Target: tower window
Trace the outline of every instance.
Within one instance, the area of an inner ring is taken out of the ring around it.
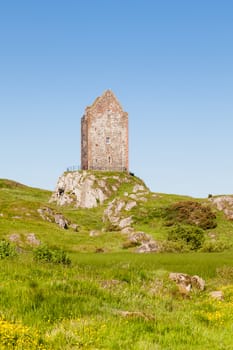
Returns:
[[[106,137],[106,144],[110,144],[110,137]]]

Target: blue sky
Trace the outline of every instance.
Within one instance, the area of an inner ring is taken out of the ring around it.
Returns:
[[[0,145],[1,153],[0,178],[8,178],[36,187],[51,189],[55,187],[58,178],[69,165],[80,164],[80,121],[86,106],[90,104],[107,89],[111,89],[129,114],[130,126],[130,170],[145,181],[152,191],[206,197],[209,193],[216,194],[233,193],[233,136],[233,1],[224,0],[41,0],[0,0],[0,110],[1,130]]]

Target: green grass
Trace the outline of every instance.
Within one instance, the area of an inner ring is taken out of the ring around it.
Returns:
[[[119,253],[120,254],[71,254],[73,262],[71,268],[52,264],[41,264],[33,261],[31,254],[22,254],[16,258],[7,259],[0,261],[1,289],[0,298],[1,316],[9,322],[19,321],[33,331],[39,331],[45,348],[58,349],[154,349],[183,349],[188,345],[190,349],[208,349],[211,345],[213,349],[231,349],[231,321],[228,316],[233,314],[233,281],[232,276],[224,282],[229,298],[221,303],[221,324],[214,318],[219,304],[210,300],[208,292],[223,284],[216,271],[223,266],[232,266],[231,254],[181,254],[136,255]],[[180,271],[192,274],[199,274],[207,280],[207,288],[205,292],[193,294],[191,299],[182,299],[177,292],[175,287],[168,277],[168,271]],[[123,316],[122,311],[136,312],[127,318]]]
[[[35,189],[7,180],[0,180],[0,223],[0,239],[4,238],[8,239],[10,234],[19,234],[21,241],[18,245],[18,255],[0,260],[0,349],[37,349],[69,350],[73,349],[140,350],[180,350],[193,349],[229,350],[233,348],[232,337],[233,301],[233,273],[232,248],[220,253],[146,254],[134,254],[121,249],[127,237],[119,232],[102,232],[102,216],[107,203],[100,207],[86,210],[69,207],[58,207],[47,203],[52,193],[39,189]],[[148,202],[143,202],[130,213],[135,217],[135,229],[144,231],[161,240],[166,237],[168,228],[164,224],[164,220],[160,216],[147,218],[153,208],[163,208],[178,201],[190,200],[189,197],[159,194],[148,194]],[[25,238],[28,233],[32,233],[51,249],[55,247],[65,250],[72,262],[70,266],[60,264],[36,262],[33,258],[32,247],[25,243]],[[190,298],[183,298],[174,283],[168,279],[169,272],[181,272],[200,276],[206,280],[206,288],[204,292],[192,292]],[[79,225],[79,231],[63,230],[56,225],[42,220],[36,209],[46,206],[50,207]],[[217,227],[206,232],[207,239],[210,231],[221,242],[233,243],[233,223],[227,220],[222,213],[217,213]],[[124,183],[115,195],[120,197],[124,192],[128,192],[139,179],[131,177],[129,183]],[[223,290],[225,298],[220,302],[210,299],[209,292],[214,290]],[[89,237],[90,230],[98,231],[98,237]],[[103,249],[104,253],[95,253]]]

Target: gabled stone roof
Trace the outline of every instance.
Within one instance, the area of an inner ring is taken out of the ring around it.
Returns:
[[[101,96],[96,98],[96,99],[91,106],[87,106],[86,108],[86,112],[93,113],[98,113],[106,111],[119,111],[123,112],[122,106],[121,105],[114,94],[111,90],[106,90]]]

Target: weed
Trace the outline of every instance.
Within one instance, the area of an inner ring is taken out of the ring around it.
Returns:
[[[57,264],[69,265],[71,264],[71,260],[70,259],[65,252],[61,249],[51,249],[44,245],[43,245],[34,249],[33,254],[34,254],[34,258],[36,261],[45,262],[51,262]]]
[[[5,259],[3,258],[9,257],[16,256],[17,252],[16,254],[16,249],[14,245],[13,245],[9,242],[3,239],[3,240],[0,241],[0,259]]]

